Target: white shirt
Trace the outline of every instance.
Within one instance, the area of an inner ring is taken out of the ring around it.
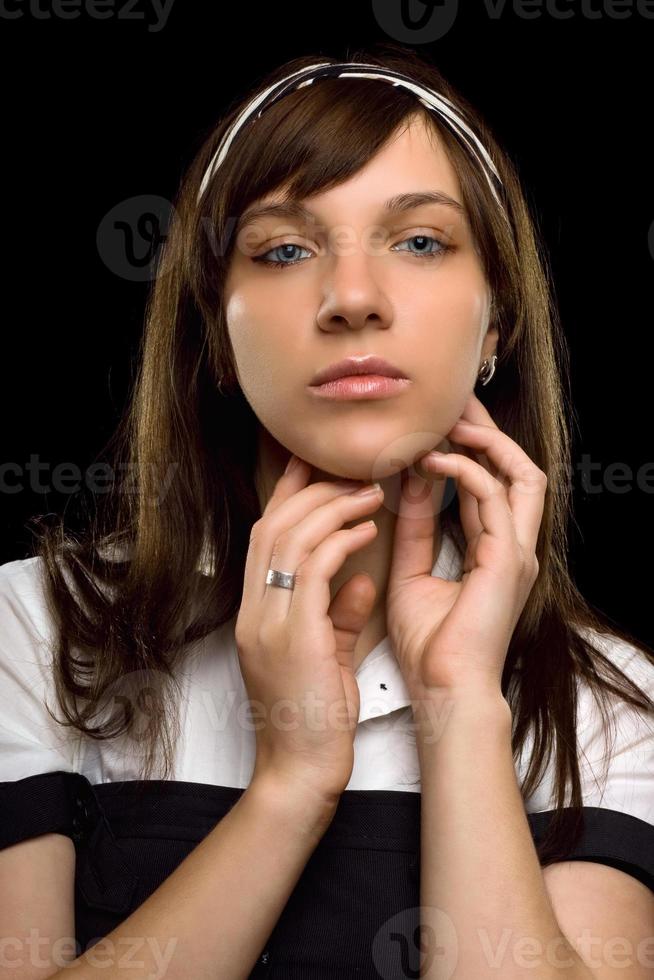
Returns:
[[[82,773],[92,785],[140,778],[139,739],[95,741],[57,725],[44,709],[45,700],[58,718],[61,714],[54,693],[50,663],[54,631],[43,600],[40,557],[0,564],[0,783],[58,770]],[[234,639],[235,617],[190,648],[179,672],[182,694],[180,705],[181,738],[175,765],[174,780],[243,788],[249,786],[255,761],[255,727],[262,715],[250,710]],[[388,790],[420,792],[420,778],[410,697],[387,635],[367,656],[355,672],[360,692],[360,714],[354,742],[354,765],[347,790]],[[613,708],[617,727],[616,743],[609,763],[607,785],[603,793],[604,739],[599,710],[584,682],[580,682],[578,722],[583,804],[627,813],[654,826],[654,724],[644,714],[620,702]],[[636,648],[620,640],[594,635],[603,650],[654,698],[654,668]],[[445,533],[431,574],[450,579],[458,578],[461,562],[454,541]],[[554,807],[552,765],[525,807],[528,813],[546,811]],[[533,743],[529,737],[515,770],[519,780],[523,779]]]

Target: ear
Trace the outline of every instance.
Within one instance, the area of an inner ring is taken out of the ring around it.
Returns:
[[[493,354],[497,353],[497,347],[499,336],[499,331],[497,327],[491,325],[488,328],[483,343],[481,355],[481,360],[489,359]]]

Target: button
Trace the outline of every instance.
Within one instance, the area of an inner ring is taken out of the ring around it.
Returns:
[[[272,966],[272,955],[270,949],[266,949],[261,954],[255,964],[251,972],[251,976],[254,980],[255,976],[259,980],[269,977]]]
[[[78,841],[82,840],[90,823],[90,812],[86,801],[80,796],[75,796],[74,799],[75,812],[72,820],[73,834],[73,838]]]
[[[87,822],[89,817],[89,811],[86,802],[78,798],[76,798],[77,815],[81,823],[83,824]]]

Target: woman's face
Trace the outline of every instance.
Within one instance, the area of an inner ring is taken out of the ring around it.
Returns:
[[[227,323],[242,391],[267,435],[324,473],[359,479],[383,479],[410,465],[418,456],[439,445],[460,414],[472,390],[486,350],[495,350],[496,333],[488,331],[490,295],[464,212],[446,203],[423,203],[408,209],[387,209],[384,203],[395,196],[438,191],[462,204],[459,182],[440,142],[419,117],[399,135],[395,135],[359,172],[338,186],[302,201],[312,217],[261,215],[239,226],[224,291]],[[376,354],[400,369],[410,382],[390,396],[361,400],[321,399],[308,387],[316,372],[346,357]],[[282,200],[282,193],[272,193],[246,209]],[[262,263],[262,258],[283,263],[279,268]]]

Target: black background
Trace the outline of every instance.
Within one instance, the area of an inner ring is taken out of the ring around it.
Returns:
[[[74,510],[74,493],[37,492],[26,468],[32,455],[47,466],[39,480],[46,487],[55,466],[67,461],[85,471],[111,435],[124,402],[142,326],[148,282],[132,282],[108,268],[95,243],[100,222],[117,203],[142,194],[172,199],[184,171],[222,110],[269,69],[301,53],[345,57],[359,46],[388,39],[370,3],[230,4],[175,0],[163,29],[153,30],[158,17],[144,0],[130,7],[117,0],[106,19],[94,19],[81,2],[77,19],[63,19],[43,0],[39,6],[6,0],[0,18],[3,119],[4,316],[2,372],[3,438],[0,462],[13,464],[2,479],[2,563],[30,556],[32,539],[25,522],[33,515]],[[416,43],[481,111],[516,162],[548,246],[564,328],[570,343],[574,402],[581,430],[572,459],[576,524],[570,542],[570,561],[578,586],[591,601],[648,643],[654,644],[648,598],[654,483],[650,418],[654,199],[651,176],[651,61],[654,21],[626,4],[619,20],[609,3],[560,1],[557,5],[505,5],[496,17],[483,2],[467,3],[444,36],[430,43]],[[577,467],[584,453],[594,462],[593,490],[583,486]],[[608,469],[620,463],[625,467],[619,492],[607,488]],[[650,480],[637,480],[638,469],[650,465]]]

